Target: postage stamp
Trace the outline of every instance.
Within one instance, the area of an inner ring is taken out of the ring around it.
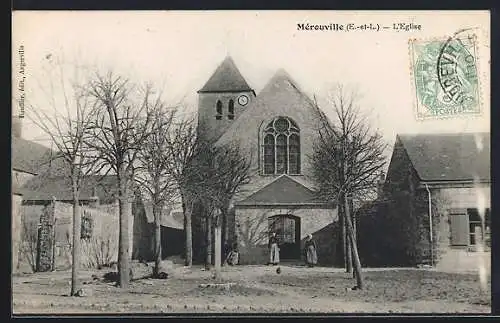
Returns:
[[[473,34],[457,33],[453,36],[448,38],[428,40],[411,39],[409,43],[410,48],[411,74],[415,98],[416,112],[417,119],[439,118],[480,114],[481,110],[479,76],[477,62],[477,37]]]

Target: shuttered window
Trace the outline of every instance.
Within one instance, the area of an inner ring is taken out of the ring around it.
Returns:
[[[478,209],[474,208],[467,209],[454,209],[450,210],[449,215],[451,246],[474,246],[478,244],[478,239],[484,239],[484,243],[486,247],[490,247],[490,235],[491,217],[489,208],[485,209],[484,214],[479,214]]]
[[[450,213],[450,222],[451,244],[453,246],[469,246],[469,222],[468,215],[464,208],[463,212],[456,212]]]
[[[469,225],[470,245],[477,245],[482,238],[486,246],[490,246],[490,227],[491,223],[490,216],[490,208],[485,209],[484,213],[480,213],[477,208],[468,208],[467,212],[469,216]]]

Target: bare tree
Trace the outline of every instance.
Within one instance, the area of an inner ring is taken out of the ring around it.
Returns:
[[[53,159],[59,158],[64,161],[65,169],[61,170],[71,179],[73,203],[73,237],[72,262],[71,295],[76,295],[79,289],[78,274],[80,266],[80,233],[81,227],[80,192],[85,176],[95,172],[96,156],[93,151],[86,143],[89,139],[91,123],[96,116],[97,106],[90,97],[82,88],[78,78],[78,67],[69,81],[65,74],[65,65],[57,59],[53,72],[58,74],[53,78],[48,76],[41,90],[47,95],[51,112],[46,112],[42,107],[30,102],[28,109],[33,116],[32,121],[49,136],[56,149]],[[62,97],[59,103],[58,96]]]
[[[359,94],[355,91],[349,91],[339,84],[329,99],[329,108],[333,110],[335,118],[331,123],[324,114],[323,116],[318,138],[314,145],[314,151],[312,161],[314,176],[319,186],[319,194],[322,198],[339,205],[339,210],[344,221],[354,262],[354,272],[357,282],[357,288],[363,288],[363,281],[356,239],[352,218],[353,211],[350,206],[350,200],[355,198],[361,200],[370,198],[376,189],[380,173],[385,164],[384,152],[387,147],[380,133],[371,129],[367,117],[363,115],[359,105]]]
[[[21,255],[25,258],[30,266],[32,272],[36,272],[37,245],[38,241],[38,228],[37,223],[31,222],[30,223],[25,217],[22,221],[21,242],[20,251]]]
[[[150,134],[150,127],[154,118],[153,110],[160,102],[150,85],[140,87],[131,83],[127,78],[109,72],[104,75],[99,73],[88,83],[87,92],[93,96],[99,107],[97,116],[93,121],[91,128],[92,138],[87,143],[98,152],[102,167],[116,174],[118,183],[119,215],[119,243],[118,252],[119,286],[124,288],[128,287],[130,277],[129,232],[129,219],[132,214],[131,206],[132,190],[135,165],[140,149],[144,144]]]
[[[175,109],[165,109],[160,103],[154,112],[154,120],[151,129],[151,134],[143,144],[138,156],[138,164],[135,179],[139,186],[153,206],[154,224],[155,228],[154,235],[154,253],[155,265],[153,269],[153,277],[157,277],[159,273],[161,261],[161,221],[165,204],[171,202],[176,196],[177,191],[174,179],[171,175],[169,166],[170,162],[169,157],[172,157],[166,152],[169,150],[168,139],[171,125],[175,116]]]
[[[242,153],[237,145],[231,144],[207,147],[207,152],[198,156],[203,157],[201,169],[204,171],[198,173],[202,178],[198,181],[205,184],[202,186],[198,185],[199,190],[197,195],[205,207],[208,211],[207,215],[211,223],[213,217],[213,222],[215,234],[215,276],[220,277],[220,267],[222,263],[221,251],[222,243],[221,235],[222,235],[221,229],[227,221],[231,201],[236,193],[240,190],[243,185],[249,183],[250,179],[251,156],[249,158]],[[207,231],[211,231],[211,226],[208,226]]]
[[[195,178],[198,170],[194,162],[197,153],[199,145],[197,134],[196,124],[193,119],[184,117],[179,119],[175,119],[172,123],[166,139],[166,145],[167,149],[165,153],[168,163],[167,171],[173,179],[176,187],[180,195],[184,214],[185,244],[185,266],[192,266],[192,215],[194,206],[196,202],[195,195],[197,184]]]

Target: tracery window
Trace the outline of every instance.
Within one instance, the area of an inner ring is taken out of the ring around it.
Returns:
[[[283,117],[278,117],[272,121],[264,128],[263,135],[262,151],[263,161],[263,173],[267,175],[276,174],[300,174],[301,170],[300,155],[300,130],[296,123],[289,118]]]

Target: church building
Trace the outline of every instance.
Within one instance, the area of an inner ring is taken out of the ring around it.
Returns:
[[[206,83],[198,92],[199,97],[198,114],[198,133],[201,138],[212,142],[216,145],[237,144],[241,150],[251,161],[251,182],[243,186],[234,198],[226,230],[226,241],[238,243],[241,264],[265,264],[269,261],[268,242],[270,232],[277,232],[280,243],[280,256],[282,261],[301,261],[303,240],[308,234],[312,234],[318,243],[319,263],[331,263],[334,242],[332,229],[338,218],[335,206],[318,200],[314,191],[315,187],[309,158],[313,152],[313,143],[325,116],[305,94],[285,71],[279,70],[258,94],[250,87],[238,69],[231,57],[226,57]]]

